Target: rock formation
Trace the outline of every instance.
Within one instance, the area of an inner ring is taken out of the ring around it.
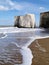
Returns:
[[[49,28],[49,12],[43,12],[45,13],[41,13],[40,16],[40,27],[47,28]]]
[[[35,26],[35,18],[34,14],[27,14],[23,16],[15,16],[15,25],[13,26],[16,26],[20,28],[22,27],[23,29],[23,27],[26,28],[34,28]]]

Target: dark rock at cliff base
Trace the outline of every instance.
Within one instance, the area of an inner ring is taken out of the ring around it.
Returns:
[[[25,28],[34,28],[35,26],[35,18],[34,14],[27,14],[23,16],[15,16],[15,22],[14,27]]]
[[[49,12],[44,12],[40,14],[40,27],[45,28],[49,28]]]

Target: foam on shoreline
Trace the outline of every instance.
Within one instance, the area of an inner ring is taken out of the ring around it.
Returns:
[[[19,65],[31,65],[33,56],[31,50],[30,49],[26,47],[22,47],[21,54],[22,52],[23,58],[23,63]]]

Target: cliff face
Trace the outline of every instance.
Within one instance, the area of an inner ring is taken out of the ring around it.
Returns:
[[[49,28],[49,12],[43,12],[45,13],[41,13],[40,16],[40,27],[47,28]]]
[[[20,27],[29,28],[34,28],[35,26],[35,18],[34,14],[27,14],[24,16],[15,16],[15,25],[13,25],[19,27],[22,28]]]

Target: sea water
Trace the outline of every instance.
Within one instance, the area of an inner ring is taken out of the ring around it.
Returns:
[[[33,57],[32,53],[29,47],[28,49],[28,47],[34,40],[43,38],[47,38],[48,37],[49,39],[49,31],[46,29],[36,29],[38,28],[34,29],[32,28],[27,29],[29,28],[26,29],[22,28],[10,27],[11,28],[8,27],[4,28],[0,28],[0,53],[2,53],[6,51],[9,51],[11,49],[7,50],[3,49],[6,47],[8,47],[8,44],[10,47],[10,43],[12,46],[12,44],[18,47],[19,49],[20,47],[20,51],[23,57],[23,62],[20,64],[19,65],[31,65]],[[38,41],[36,41],[37,46],[35,46],[40,48],[38,49],[44,52],[46,52],[46,50],[41,47],[38,43]],[[0,62],[1,63],[3,64],[9,62],[7,59],[7,61],[4,59],[5,62],[3,63],[4,62]],[[14,63],[12,64],[17,65],[19,64]],[[3,57],[9,59],[5,56],[3,56]],[[2,57],[1,54],[0,57]],[[2,34],[2,35],[1,36],[1,34]],[[14,47],[14,49],[15,49],[15,48]],[[19,51],[19,50],[18,49],[18,51]],[[10,59],[11,59],[11,58],[10,57]]]

